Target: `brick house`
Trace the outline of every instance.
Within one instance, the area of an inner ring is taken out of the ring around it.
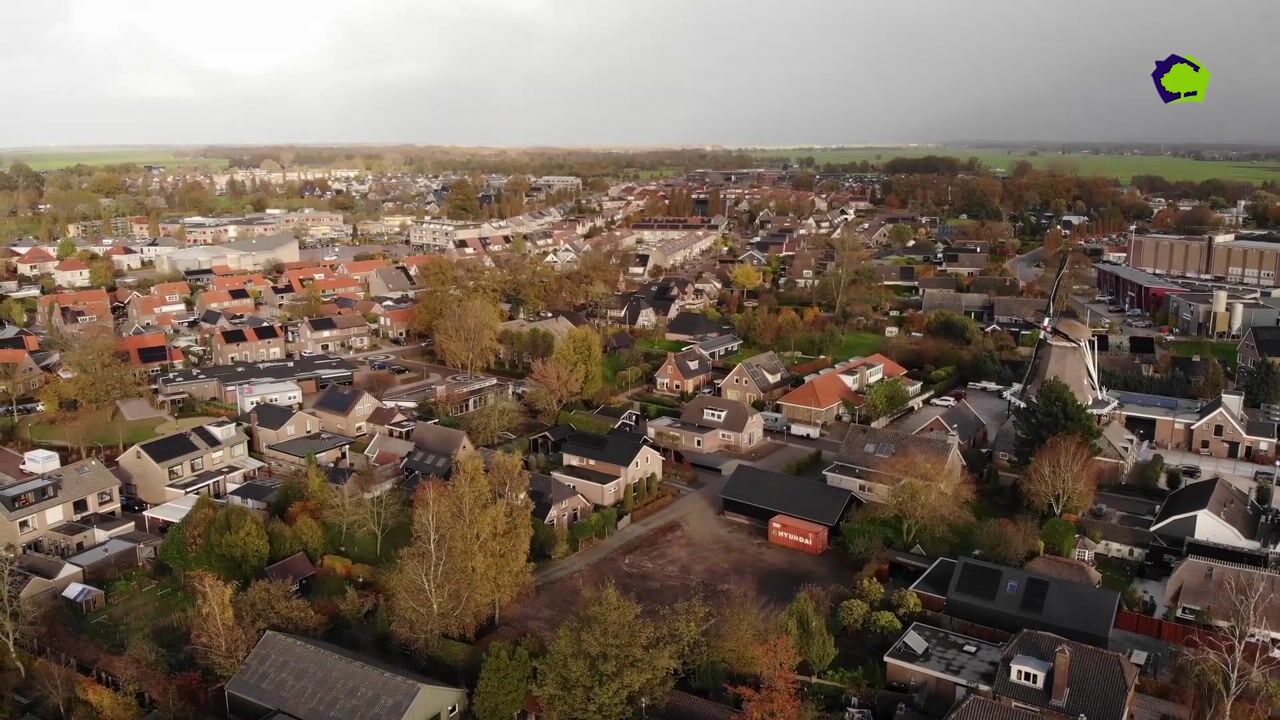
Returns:
[[[104,289],[90,289],[78,291],[64,292],[41,296],[37,302],[37,323],[46,328],[56,328],[65,332],[75,333],[88,329],[114,330],[110,296]]]
[[[198,295],[195,302],[195,310],[198,315],[208,310],[212,310],[227,314],[252,314],[255,308],[255,302],[252,294],[247,288],[234,288],[227,290],[205,290]]]
[[[309,318],[298,326],[300,350],[316,353],[326,353],[344,349],[361,349],[369,347],[370,335],[370,326],[360,315],[341,315],[331,317]]]
[[[613,432],[607,435],[578,432],[567,437],[561,447],[563,466],[550,472],[553,478],[571,487],[594,505],[607,507],[623,502],[626,487],[654,475],[661,480],[662,474],[662,456],[653,448],[648,445],[645,437],[625,432]]]
[[[668,352],[666,360],[657,370],[654,377],[655,391],[660,394],[679,395],[698,392],[712,381],[712,362],[699,348],[692,348],[678,353]]]
[[[731,400],[737,400],[750,404],[758,402],[769,403],[781,396],[788,389],[792,376],[778,355],[771,351],[745,359],[730,371],[720,383],[720,395]]]
[[[354,438],[368,433],[368,421],[374,411],[382,407],[382,403],[368,393],[357,387],[335,384],[328,387],[315,398],[308,411],[320,420],[321,430]]]
[[[35,362],[27,350],[8,348],[0,350],[0,393],[6,398],[20,397],[38,391],[45,383],[45,373]]]
[[[241,361],[260,361],[282,359],[285,355],[285,335],[281,326],[271,325],[225,329],[213,332],[210,338],[212,364],[223,365]]]
[[[9,546],[53,552],[47,539],[53,530],[93,515],[119,516],[120,510],[120,481],[97,459],[88,459],[36,474],[29,474],[20,467],[14,469],[18,476],[12,477],[7,473],[0,477],[0,547]],[[70,550],[84,549],[71,546]]]
[[[226,495],[228,483],[235,483],[254,476],[261,463],[248,456],[248,438],[231,420],[220,420],[210,424],[146,441],[129,448],[119,459],[120,472],[126,483],[125,489],[151,505],[162,504],[186,495],[201,494],[219,498]]]
[[[686,405],[679,419],[664,417],[649,421],[647,428],[648,437],[661,447],[707,453],[747,451],[759,445],[764,439],[763,419],[758,411],[743,402],[699,395]]]

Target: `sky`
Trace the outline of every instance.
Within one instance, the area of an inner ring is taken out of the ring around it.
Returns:
[[[815,145],[967,141],[1122,141],[1280,144],[1280,50],[1271,37],[1280,25],[1280,3],[1273,0],[1071,0],[640,0],[306,0],[44,0],[6,3],[0,55],[0,146],[321,143],[397,143],[506,146]],[[1162,104],[1149,78],[1155,62],[1171,53],[1196,56],[1214,76],[1202,104]]]

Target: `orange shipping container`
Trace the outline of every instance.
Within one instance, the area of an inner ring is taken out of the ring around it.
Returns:
[[[828,548],[828,527],[814,523],[780,514],[770,519],[768,526],[768,536],[771,543],[816,555],[820,554]]]

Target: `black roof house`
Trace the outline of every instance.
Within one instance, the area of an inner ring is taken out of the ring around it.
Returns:
[[[959,558],[951,577],[946,596],[946,613],[961,619],[1010,632],[1026,629],[1040,630],[1104,648],[1108,647],[1111,631],[1119,605],[1119,593],[1073,582],[1051,578],[970,558]]]
[[[739,465],[730,476],[721,493],[723,511],[766,522],[775,515],[781,514],[831,527],[838,525],[853,500],[853,495],[849,491],[820,482],[775,472],[748,465]]]
[[[585,432],[576,432],[565,439],[561,447],[561,453],[568,455],[572,455],[624,467],[631,464],[647,442],[644,436],[624,431],[610,431],[607,435]]]

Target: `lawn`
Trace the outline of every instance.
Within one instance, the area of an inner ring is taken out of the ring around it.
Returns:
[[[1195,182],[1215,178],[1259,183],[1280,178],[1280,164],[1242,161],[1199,161],[1191,159],[1154,155],[1098,155],[1075,153],[1066,154],[1043,152],[1036,156],[1017,150],[913,146],[915,147],[817,148],[778,148],[749,151],[763,159],[790,158],[813,156],[819,164],[830,162],[841,163],[866,161],[881,162],[897,157],[919,157],[927,155],[954,156],[963,159],[975,157],[987,167],[1009,170],[1020,160],[1029,160],[1035,167],[1044,168],[1059,164],[1070,168],[1082,175],[1101,175],[1117,178],[1126,183],[1135,175],[1159,175],[1170,181],[1189,180]]]
[[[107,604],[103,609],[92,612],[82,618],[83,629],[90,636],[112,647],[123,649],[130,638],[147,633],[161,632],[183,626],[185,614],[192,600],[183,590],[180,584],[171,578],[156,578],[139,571],[112,582],[105,587]]]
[[[220,158],[181,157],[174,151],[160,148],[102,149],[70,149],[41,151],[0,150],[0,167],[7,167],[15,161],[22,161],[37,171],[50,171],[81,164],[97,166],[130,163],[141,165],[159,165],[167,167],[192,166],[222,168],[227,166],[228,160]]]
[[[837,361],[842,361],[857,356],[868,356],[878,351],[884,339],[881,335],[873,332],[858,331],[846,333],[840,343],[834,348],[832,357]]]
[[[1123,593],[1133,582],[1135,565],[1107,557],[1097,556],[1097,568],[1103,576],[1101,587]]]
[[[667,352],[681,352],[689,343],[674,340],[656,339],[638,340],[637,347],[647,350],[657,350]]]
[[[174,423],[153,418],[129,422],[118,423],[110,419],[110,411],[104,409],[93,413],[87,422],[97,430],[86,444],[100,444],[106,446],[120,445],[129,446],[165,434],[189,429],[216,420],[211,417],[198,417],[180,418]],[[76,444],[68,440],[64,420],[52,415],[42,414],[19,419],[21,436],[39,444],[61,445]]]
[[[345,542],[341,542],[336,530],[331,531],[329,539],[331,547],[340,548],[337,553],[355,562],[380,567],[389,563],[395,556],[399,549],[408,544],[412,533],[411,523],[407,520],[392,528],[388,535],[383,538],[380,556],[376,551],[376,537],[366,532],[359,532],[349,529],[346,534]]]
[[[1234,370],[1237,362],[1237,354],[1238,342],[1232,341],[1215,341],[1200,339],[1193,340],[1177,340],[1166,345],[1167,349],[1177,355],[1188,357],[1197,355],[1204,356],[1215,356],[1225,369]]]

